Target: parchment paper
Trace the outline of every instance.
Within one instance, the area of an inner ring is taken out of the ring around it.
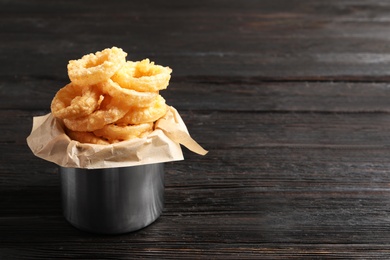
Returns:
[[[180,144],[184,145],[190,150],[201,155],[205,155],[207,151],[194,141],[189,134],[186,126],[176,109],[170,106],[167,114],[156,122],[154,131],[146,137],[121,142],[109,145],[105,145],[87,144],[72,140],[66,135],[61,121],[53,117],[50,113],[46,115],[33,118],[33,125],[31,133],[27,138],[27,143],[31,150],[36,156],[56,164],[63,167],[84,168],[90,169],[99,168],[103,168],[124,167],[163,162],[182,160],[184,159]]]

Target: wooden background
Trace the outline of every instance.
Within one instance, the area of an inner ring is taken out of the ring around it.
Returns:
[[[330,259],[389,259],[390,253],[390,0],[268,0],[158,1],[154,0],[120,1],[56,1],[0,0],[0,259],[93,259],[162,258],[231,259],[325,258]],[[61,215],[60,187],[57,166],[33,156],[25,141],[31,129],[32,117],[48,113],[51,100],[58,89],[68,82],[66,67],[68,60],[112,46],[122,47],[131,61],[146,58],[174,69],[168,90],[161,93],[169,104],[177,108],[194,138],[210,152],[204,157],[194,154],[184,148],[185,161],[166,163],[165,209],[161,217],[150,226],[137,232],[116,236],[99,236],[79,231],[68,224]]]

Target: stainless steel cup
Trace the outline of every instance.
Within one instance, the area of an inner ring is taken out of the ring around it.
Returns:
[[[163,163],[159,163],[131,167],[98,169],[60,168],[62,199],[64,217],[74,226],[82,230],[91,232],[105,234],[119,234],[134,231],[142,228],[154,222],[160,215],[163,209],[164,199],[164,170]]]

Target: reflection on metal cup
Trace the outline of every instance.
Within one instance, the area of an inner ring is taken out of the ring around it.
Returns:
[[[95,233],[108,234],[119,234],[138,230],[154,222],[160,215],[164,206],[164,170],[163,163],[117,168],[98,169],[60,168],[62,199],[64,217],[74,226],[82,230]]]

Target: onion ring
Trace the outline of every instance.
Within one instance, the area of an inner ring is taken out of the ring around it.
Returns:
[[[119,140],[119,141],[142,137],[146,134],[150,133],[153,129],[153,123],[143,123],[145,124],[129,125],[120,125],[112,124],[106,125],[101,129],[99,129],[93,132],[96,136],[104,138],[110,140],[108,141],[115,140]]]
[[[61,119],[68,118],[74,118],[86,116],[92,113],[99,105],[102,99],[100,94],[95,88],[90,86],[86,87],[82,87],[77,85],[73,83],[69,83],[58,91],[52,101],[51,106],[51,111],[53,116]]]
[[[82,132],[67,130],[69,131],[66,131],[69,138],[70,138],[81,143],[88,143],[106,145],[111,143],[107,141],[100,137],[98,137],[92,133],[90,132]]]
[[[155,92],[161,90],[166,89],[169,84],[170,79],[172,70],[168,67],[164,67],[159,65],[156,65],[148,59],[144,59],[144,60],[136,62],[127,61],[126,64],[113,75],[112,79],[116,82],[122,87],[127,89],[131,89],[142,92]]]
[[[167,110],[167,107],[165,99],[160,95],[158,95],[153,102],[149,107],[134,107],[129,110],[130,111],[125,114],[125,116],[115,122],[118,124],[133,125],[137,124],[153,122],[157,120],[166,114]]]
[[[73,131],[78,131],[91,132],[104,127],[105,125],[113,123],[121,118],[129,111],[130,107],[123,106],[118,99],[113,98],[109,96],[105,96],[105,100],[107,98],[110,100],[107,102],[102,101],[102,103],[109,103],[104,106],[100,106],[100,109],[95,111],[89,115],[82,117],[74,119],[69,119],[65,118],[63,121],[67,128]]]
[[[130,106],[128,107],[136,106],[145,107],[151,104],[158,94],[157,92],[140,92],[130,89],[123,88],[117,83],[110,79],[106,81],[99,84],[103,92],[119,100],[123,103],[123,106]]]
[[[114,47],[110,49],[104,49],[103,51],[99,51],[94,54],[93,53],[85,55],[80,59],[76,60],[70,60],[67,66],[68,71],[68,75],[71,81],[79,85],[92,85],[106,80],[110,78],[126,63],[126,59],[127,53],[120,48]]]

